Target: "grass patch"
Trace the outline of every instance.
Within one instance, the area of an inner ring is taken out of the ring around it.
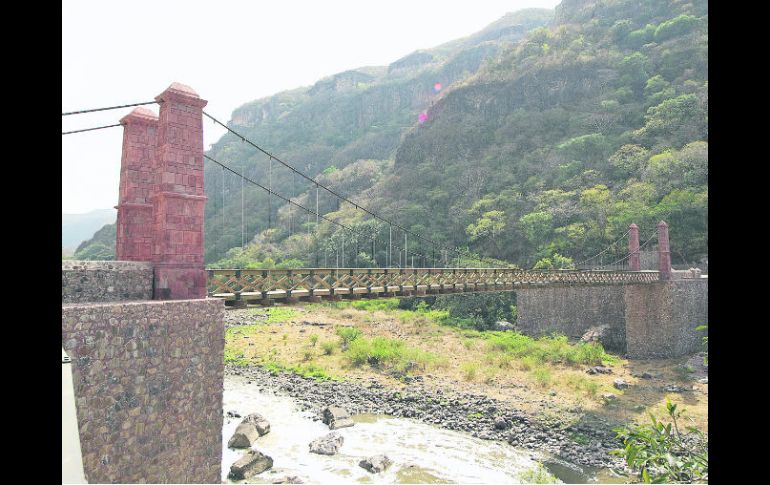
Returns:
[[[399,305],[399,298],[384,298],[382,299],[360,300],[351,302],[351,307],[358,310],[371,311],[388,311],[397,310]]]
[[[616,358],[606,353],[600,343],[569,343],[567,337],[562,335],[554,335],[535,339],[517,332],[488,332],[486,336],[487,340],[487,348],[491,351],[501,352],[524,359],[528,357],[532,359],[527,363],[522,363],[523,367],[531,368],[533,362],[541,362],[560,363],[575,366],[588,364],[593,365],[616,362]]]
[[[337,347],[337,343],[333,341],[322,342],[321,346],[322,352],[323,350],[324,355],[332,355]]]
[[[437,365],[440,359],[435,355],[416,348],[409,347],[401,340],[382,337],[367,338],[359,336],[350,342],[344,355],[351,365],[357,367],[367,364],[373,368],[385,370],[390,370],[405,374],[415,370],[424,370],[430,365]]]
[[[479,369],[479,364],[475,362],[463,362],[460,366],[463,376],[466,381],[471,381],[475,380],[477,373]]]
[[[576,374],[567,374],[562,379],[563,383],[570,388],[576,391],[580,391],[591,397],[595,397],[600,388],[600,384],[593,380],[584,376]]]
[[[340,378],[329,373],[323,368],[313,363],[292,365],[288,366],[274,361],[270,361],[265,363],[261,364],[263,368],[276,375],[282,372],[289,372],[297,374],[304,377],[310,377],[319,380],[325,380],[340,381]]]
[[[546,484],[557,483],[557,478],[546,470],[542,464],[538,463],[537,468],[532,470],[528,470],[520,474],[519,477],[523,483]]]
[[[531,370],[530,373],[536,383],[542,387],[547,387],[551,383],[552,379],[552,375],[550,371],[545,367],[541,366]]]
[[[266,322],[270,324],[273,323],[282,323],[291,320],[297,316],[297,311],[291,308],[279,307],[268,307],[264,308],[252,309],[252,313],[259,314],[267,314],[267,318]]]
[[[224,361],[225,365],[233,365],[241,367],[247,366],[251,364],[250,360],[246,358],[242,352],[236,351],[230,348],[225,347],[224,354]]]
[[[310,343],[312,347],[315,347],[318,341],[319,337],[319,336],[314,334],[309,337]]]

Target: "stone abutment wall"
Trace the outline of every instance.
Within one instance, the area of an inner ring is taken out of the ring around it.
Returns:
[[[117,261],[70,261],[62,261],[62,303],[95,302],[140,300],[151,299],[153,287],[153,265],[149,262]]]
[[[590,327],[608,325],[609,331],[604,343],[608,350],[625,354],[630,358],[671,358],[702,350],[703,331],[695,330],[697,326],[707,323],[708,311],[708,278],[692,278],[652,283],[605,286],[526,288],[517,290],[518,329],[528,335],[541,335],[557,332],[577,339]]]
[[[72,360],[73,379],[84,468],[89,483],[221,483],[223,363],[224,340],[223,301],[215,299],[62,304],[62,344]]]
[[[517,326],[521,332],[530,335],[541,335],[557,332],[573,338],[579,338],[591,327],[608,325],[604,346],[609,350],[620,353],[626,353],[624,286],[593,286],[557,287],[517,289],[517,307],[518,311]]]

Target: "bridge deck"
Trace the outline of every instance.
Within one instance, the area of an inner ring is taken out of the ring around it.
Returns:
[[[622,271],[572,270],[542,271],[500,268],[312,268],[306,269],[208,270],[209,280],[209,296],[230,301],[238,300],[267,302],[277,299],[368,295],[373,296],[398,296],[461,292],[511,291],[523,287],[634,284],[658,281],[658,271]]]

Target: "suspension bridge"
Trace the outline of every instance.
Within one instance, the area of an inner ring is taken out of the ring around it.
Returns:
[[[238,131],[203,110],[207,103],[189,87],[175,82],[153,101],[62,113],[66,116],[130,107],[135,109],[116,124],[62,132],[66,135],[122,126],[124,131],[117,223],[116,261],[152,261],[156,274],[155,299],[218,298],[237,304],[253,301],[268,305],[277,300],[289,302],[300,299],[421,295],[458,292],[509,291],[525,287],[641,284],[670,279],[672,274],[667,224],[661,221],[641,246],[638,228],[633,223],[625,234],[594,255],[578,263],[575,270],[525,270],[445,244],[415,232],[373,210],[277,157]],[[240,183],[240,212],[241,248],[247,244],[245,185],[268,194],[267,228],[273,228],[273,197],[291,209],[290,228],[294,231],[294,210],[301,210],[315,225],[305,224],[314,244],[316,267],[293,269],[205,269],[203,259],[203,222],[207,197],[204,191],[204,160],[222,169],[221,231],[227,228],[225,177],[235,177]],[[258,181],[236,168],[234,162],[216,159],[203,152],[203,121],[204,116],[268,159],[267,180]],[[362,213],[388,231],[374,231],[365,232],[320,212],[319,196],[322,192]],[[273,163],[308,183],[304,197],[283,195],[273,188]],[[657,239],[657,268],[641,270],[640,255]],[[370,265],[382,263],[382,267],[358,267],[355,263],[360,252],[369,253]],[[322,237],[321,220],[338,230]],[[159,116],[142,106],[160,104]],[[334,266],[327,264],[331,253]],[[315,194],[315,208],[309,205]],[[321,252],[325,263],[319,265]]]

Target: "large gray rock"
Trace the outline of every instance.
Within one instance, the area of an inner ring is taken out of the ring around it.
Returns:
[[[271,468],[273,465],[273,459],[270,457],[256,450],[250,450],[232,465],[228,477],[233,480],[239,480],[251,477]]]
[[[327,406],[322,413],[322,421],[329,426],[331,430],[353,426],[355,423],[350,418],[349,413],[343,408],[335,406]]]
[[[256,440],[260,436],[258,431],[254,425],[249,423],[240,423],[236,429],[233,435],[228,442],[228,448],[250,448]]]
[[[516,328],[515,327],[512,323],[505,321],[499,321],[495,322],[495,330],[500,331],[512,331]]]
[[[610,329],[609,325],[603,325],[591,327],[582,335],[581,340],[583,342],[598,342],[603,343],[608,335]]]
[[[616,389],[620,389],[620,390],[629,388],[630,385],[623,379],[618,378],[620,379],[616,379],[613,381],[613,385]]]
[[[259,433],[260,437],[270,432],[270,424],[264,417],[257,413],[251,413],[245,417],[242,423],[249,423],[254,425]]]
[[[329,455],[335,455],[344,442],[344,438],[337,432],[333,432],[313,441],[309,444],[310,452],[318,454]]]
[[[270,424],[266,419],[257,413],[252,413],[245,417],[236,429],[228,443],[228,447],[233,448],[248,448],[253,445],[256,439],[270,431]]]
[[[376,455],[360,461],[358,465],[372,473],[378,473],[385,470],[392,464],[392,460],[391,460],[385,455]]]

